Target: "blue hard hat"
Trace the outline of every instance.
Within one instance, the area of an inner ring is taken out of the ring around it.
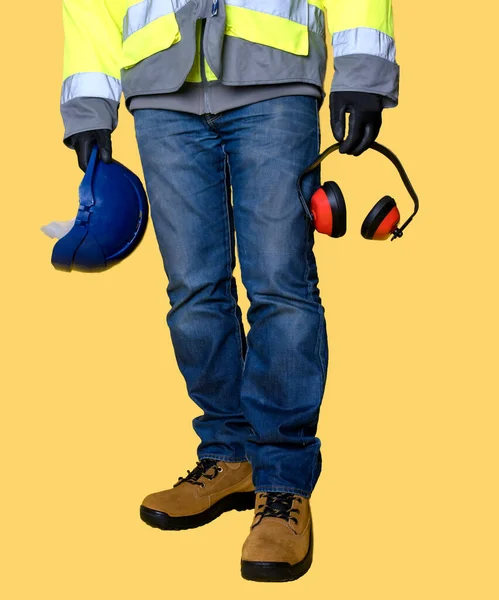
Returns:
[[[97,272],[106,270],[118,263],[135,249],[142,239],[147,226],[149,211],[146,193],[140,179],[131,171],[116,160],[106,163],[98,159],[98,149],[96,144],[92,151],[88,166],[79,188],[79,197],[80,203],[73,228],[54,245],[51,264],[58,270],[69,271]]]

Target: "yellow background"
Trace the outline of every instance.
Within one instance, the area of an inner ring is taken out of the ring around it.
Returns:
[[[497,315],[498,209],[497,148],[497,8],[493,1],[460,7],[452,1],[393,2],[399,61],[402,70],[399,107],[385,111],[379,140],[400,156],[420,196],[421,209],[401,240],[386,243],[366,241],[360,235],[360,223],[376,200],[386,193],[396,196],[404,220],[413,207],[392,165],[374,151],[357,158],[335,154],[324,164],[323,179],[335,178],[344,189],[349,211],[348,234],[337,241],[317,234],[315,247],[328,326],[330,361],[319,432],[323,444],[324,468],[312,499],[316,536],[315,562],[308,574],[298,581],[282,585],[245,582],[239,575],[240,549],[249,529],[251,513],[229,513],[201,529],[165,533],[148,527],[139,520],[138,507],[145,494],[168,487],[194,466],[197,442],[190,421],[200,412],[188,396],[174,356],[165,316],[168,309],[165,275],[151,225],[137,252],[112,270],[98,275],[57,272],[49,262],[54,241],[40,231],[42,224],[75,217],[80,174],[74,153],[63,147],[59,102],[62,66],[61,2],[5,3],[2,9],[2,268],[1,554],[0,593],[5,600],[40,598],[56,600],[198,597],[207,600],[237,598],[372,600],[495,600],[499,599]],[[113,139],[115,157],[142,175],[130,115],[122,107],[120,125]],[[323,149],[332,142],[326,103],[322,112]],[[245,290],[239,286],[243,313],[249,308]]]

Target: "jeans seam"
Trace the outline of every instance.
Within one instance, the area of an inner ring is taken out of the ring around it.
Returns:
[[[207,459],[207,458],[215,460],[221,460],[225,462],[249,462],[246,456],[242,457],[238,457],[228,456],[213,454],[206,454],[202,453],[197,456],[199,460],[203,459]]]
[[[321,352],[322,344],[324,343],[326,331],[325,330],[326,326],[325,319],[325,309],[321,302],[320,307],[320,317],[322,322],[321,325],[321,338],[319,348],[319,360],[322,368],[323,380],[323,390],[326,385],[326,377],[327,375],[325,362]],[[321,137],[320,127],[319,108],[319,101],[317,101],[318,112],[317,113],[317,150],[318,154],[320,153]]]
[[[291,486],[263,486],[255,485],[255,493],[276,492],[293,493],[307,498],[311,496],[311,492],[298,488]]]
[[[321,306],[320,313],[320,319],[318,352],[318,356],[321,367],[323,379],[323,388],[325,388],[326,382],[326,369],[321,350],[324,342],[325,338],[324,332],[326,325],[324,321],[324,307]]]
[[[229,214],[229,194],[227,188],[227,170],[228,172],[230,181],[230,168],[227,154],[225,150],[225,146],[222,141],[222,147],[224,166],[224,175],[225,183],[224,188],[225,204],[224,202],[227,228],[226,240],[228,241],[228,247],[226,245],[226,250],[228,249],[228,261],[227,265],[228,273],[228,277],[226,285],[226,292],[233,302],[233,314],[236,325],[236,333],[239,344],[242,368],[244,367],[245,361],[243,351],[243,346],[241,336],[241,330],[239,321],[237,317],[237,301],[232,294],[231,289],[231,278],[233,277],[233,273],[231,270],[233,251],[231,240],[231,234]]]
[[[319,301],[317,307],[319,320],[319,324],[314,353],[316,359],[320,367],[323,389],[325,386],[325,370],[320,351],[320,346],[322,342],[323,334],[323,325],[322,321],[323,315],[323,307]],[[313,236],[313,225],[307,221],[306,230],[306,246],[305,261],[307,266],[306,275],[308,286],[309,299],[313,300],[310,283],[308,279],[310,271],[309,256],[309,244]],[[316,133],[316,149],[318,155],[320,152],[320,124],[318,102],[316,102],[316,123],[315,127]]]
[[[306,238],[305,251],[304,255],[306,266],[305,274],[304,274],[307,284],[307,298],[313,302],[313,298],[311,288],[311,284],[309,280],[310,267],[308,255],[309,251],[310,233],[310,228],[308,223],[305,225],[306,229]]]
[[[319,462],[318,460],[321,446],[321,442],[319,440],[318,454],[312,468],[310,483],[309,485],[310,489],[314,488],[318,478],[317,476],[318,472]]]
[[[218,113],[206,113],[202,115],[205,120],[206,123],[209,128],[215,131],[219,131],[216,128],[216,122],[222,115],[221,111]]]
[[[325,310],[323,305],[319,302],[318,306],[319,316],[319,328],[317,344],[317,357],[321,368],[322,380],[322,388],[324,392],[326,384],[326,371],[324,362],[321,351],[322,345],[325,338],[325,328],[326,326],[324,316]],[[319,103],[317,100],[316,120],[317,126],[316,131],[317,153],[320,154],[321,137],[320,132]],[[318,459],[314,463],[311,475],[311,481],[310,486],[312,490],[314,488],[318,477]],[[319,184],[321,183],[319,174]],[[319,453],[320,451],[320,445],[319,447]]]
[[[306,268],[305,272],[305,276],[307,283],[307,289],[308,299],[313,301],[313,298],[311,290],[311,284],[309,280],[310,266],[308,258],[310,239],[311,241],[312,226],[307,219],[305,231],[306,230],[305,258]],[[316,142],[317,154],[321,153],[320,152],[320,123],[318,109],[318,103],[316,102],[315,120]]]

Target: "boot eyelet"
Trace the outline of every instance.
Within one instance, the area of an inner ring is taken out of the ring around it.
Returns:
[[[207,485],[203,482],[200,484],[202,488],[205,488],[206,486]]]
[[[218,472],[222,472],[223,470],[223,468],[219,466],[217,466],[217,470]]]

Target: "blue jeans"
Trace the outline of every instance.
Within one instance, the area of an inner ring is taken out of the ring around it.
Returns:
[[[259,102],[217,114],[198,115],[161,109],[139,109],[134,112],[135,129],[151,210],[151,217],[168,281],[167,291],[171,308],[166,316],[178,366],[185,379],[189,397],[201,408],[203,414],[193,420],[193,428],[201,440],[197,457],[235,462],[250,460],[256,491],[284,491],[310,497],[321,471],[320,441],[316,436],[319,412],[325,386],[328,361],[328,346],[324,311],[319,294],[317,268],[313,252],[314,236],[313,224],[307,220],[296,191],[297,176],[319,155],[320,139],[317,99],[305,96],[287,96]],[[246,337],[233,273],[236,257],[235,235],[241,274],[250,304],[247,316],[250,327]],[[303,186],[306,200],[320,184],[320,168],[305,176]]]

